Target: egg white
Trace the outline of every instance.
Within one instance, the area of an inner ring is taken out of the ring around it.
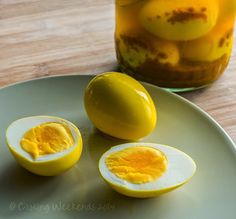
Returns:
[[[131,190],[138,191],[162,190],[178,186],[188,181],[192,177],[196,170],[196,165],[192,158],[183,152],[179,150],[169,146],[159,144],[149,143],[144,143],[139,142],[135,143],[128,143],[115,146],[110,149],[101,156],[99,163],[99,169],[102,176],[105,180],[112,184],[115,184],[119,186],[124,187]],[[105,162],[106,158],[111,154],[122,150],[128,148],[135,147],[137,146],[151,147],[159,150],[164,153],[166,157],[168,162],[168,166],[166,171],[161,177],[154,181],[146,183],[138,184],[132,183],[118,177],[113,173],[109,170]]]
[[[81,138],[80,134],[76,131],[78,129],[72,123],[66,120],[57,117],[49,116],[31,116],[33,117],[28,117],[17,120],[12,123],[8,128],[6,132],[6,137],[8,145],[18,154],[33,162],[42,162],[57,159],[64,156],[72,151],[78,144],[80,138]],[[74,141],[74,145],[68,149],[63,151],[52,154],[48,154],[40,156],[34,159],[31,155],[22,148],[20,142],[25,133],[30,129],[34,127],[44,123],[48,123],[49,122],[55,122],[59,123],[64,124],[69,128],[72,134]]]

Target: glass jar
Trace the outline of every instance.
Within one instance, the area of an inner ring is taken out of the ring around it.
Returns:
[[[115,37],[116,51],[118,62],[122,71],[138,79],[175,91],[179,91],[190,90],[206,86],[218,79],[227,66],[233,46],[233,31],[236,8],[236,0],[133,0],[116,0],[116,26]]]

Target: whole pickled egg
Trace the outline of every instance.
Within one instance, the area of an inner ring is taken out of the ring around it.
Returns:
[[[208,33],[215,25],[218,17],[219,7],[217,1],[213,0],[207,0],[209,1],[201,0],[196,1],[194,0],[185,1],[181,0],[151,0],[146,3],[141,11],[140,15],[140,19],[141,23],[145,29],[156,36],[160,37],[167,40],[178,40],[182,41],[195,39],[204,35]]]
[[[228,57],[229,57],[232,49],[233,43],[233,30],[232,28],[234,24],[234,18],[232,17],[226,21],[220,22],[216,25],[210,33],[198,39],[190,41],[184,43],[181,52],[184,58],[191,61],[200,61],[211,62],[220,58],[224,56],[224,55]]]
[[[137,81],[128,75],[116,72],[108,72],[97,76],[90,81],[85,91],[84,100],[85,108],[90,119],[95,126],[97,128],[104,133],[117,138],[131,140],[142,138],[152,132],[156,124],[156,111],[155,106],[151,97],[145,88]]]

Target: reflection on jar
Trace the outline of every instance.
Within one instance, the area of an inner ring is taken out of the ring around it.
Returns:
[[[232,0],[197,0],[187,0],[116,0],[116,28],[115,37],[117,57],[119,63],[122,70],[138,79],[174,90],[187,90],[205,86],[215,81],[223,72],[227,66],[233,46],[233,30],[236,8],[236,1]]]

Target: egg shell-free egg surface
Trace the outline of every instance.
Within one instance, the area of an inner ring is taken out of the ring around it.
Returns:
[[[125,74],[114,72],[109,72],[97,76],[87,85],[85,92],[84,101],[86,110],[89,117],[92,122],[100,131],[117,138],[129,140],[138,139],[150,134],[155,127],[156,123],[156,111],[155,106],[151,97],[143,86],[137,81],[131,77]]]

